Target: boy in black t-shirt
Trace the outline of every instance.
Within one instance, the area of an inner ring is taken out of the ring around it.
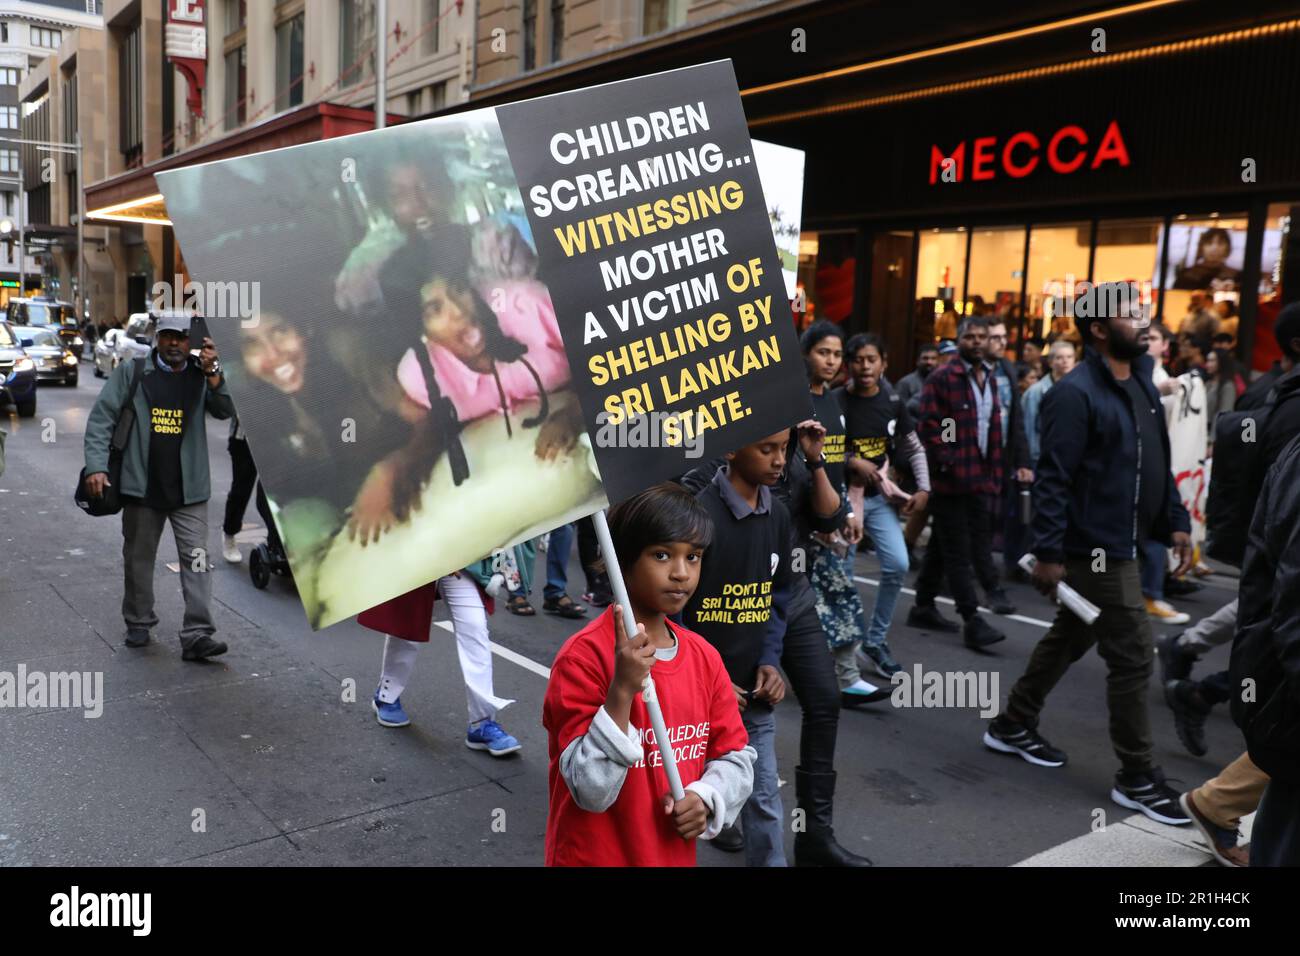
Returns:
[[[790,518],[785,507],[769,490],[782,476],[790,434],[788,428],[726,455],[727,463],[696,496],[713,521],[715,536],[696,589],[683,611],[682,624],[702,636],[719,651],[731,679],[750,742],[756,753],[753,792],[742,811],[746,859],[749,866],[785,866],[783,814],[775,756],[773,707],[785,696],[785,683],[777,667],[785,640],[786,602],[791,589]]]
[[[862,495],[862,522],[875,547],[880,564],[880,583],[862,649],[880,675],[890,678],[901,669],[888,646],[887,636],[903,581],[909,567],[908,553],[898,516],[885,491],[895,490],[885,484],[885,459],[907,457],[919,489],[901,506],[904,517],[926,508],[930,485],[926,456],[903,402],[884,383],[886,356],[882,341],[872,334],[858,334],[848,341],[851,379],[834,393],[844,411],[848,450],[846,468],[850,487]],[[833,648],[842,688],[860,677],[860,669],[853,645]]]

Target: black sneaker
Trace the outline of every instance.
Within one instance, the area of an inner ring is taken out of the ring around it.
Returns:
[[[126,647],[137,648],[143,647],[151,643],[151,635],[149,630],[144,628],[128,628],[125,643]]]
[[[1120,806],[1139,811],[1155,821],[1175,826],[1192,824],[1191,818],[1182,808],[1177,791],[1167,785],[1162,771],[1156,767],[1145,773],[1132,774],[1123,772],[1117,774],[1114,787],[1111,792],[1111,799]]]
[[[1205,722],[1213,706],[1202,697],[1195,682],[1187,680],[1170,680],[1165,685],[1165,698],[1174,713],[1175,727],[1178,738],[1189,752],[1196,756],[1204,756],[1208,750],[1205,739]]]
[[[228,648],[225,643],[208,636],[204,636],[195,640],[187,647],[183,649],[182,657],[183,661],[201,661],[227,653]]]
[[[1000,716],[991,722],[983,737],[983,743],[990,749],[1003,753],[1016,754],[1032,764],[1047,767],[1061,767],[1067,762],[1067,754],[1051,745],[1033,729]]]
[[[713,840],[709,841],[715,848],[731,853],[743,851],[744,847],[744,835],[738,823],[731,826],[725,826]]]
[[[1184,680],[1188,678],[1197,659],[1197,655],[1188,651],[1180,646],[1179,642],[1182,633],[1166,634],[1156,640],[1156,652],[1161,671],[1162,685],[1174,680]]]
[[[956,633],[961,629],[959,625],[943,616],[933,605],[927,606],[916,605],[909,611],[906,623],[909,627],[913,627],[923,630],[952,633]]]
[[[1005,591],[1001,588],[997,588],[987,593],[987,599],[989,608],[995,613],[1001,615],[1009,615],[1017,612],[1017,608],[1010,600]]]
[[[966,621],[963,629],[964,641],[967,647],[974,649],[981,649],[1004,640],[1006,635],[991,626],[978,614]]]

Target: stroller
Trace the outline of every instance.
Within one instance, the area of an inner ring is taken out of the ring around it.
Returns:
[[[249,572],[252,583],[259,590],[266,589],[273,575],[285,577],[292,583],[292,572],[283,543],[265,497],[260,481],[257,490],[259,512],[267,526],[267,541],[254,547],[249,557]]]

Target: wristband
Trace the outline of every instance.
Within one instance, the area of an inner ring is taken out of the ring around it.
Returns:
[[[805,460],[807,466],[810,471],[818,470],[824,468],[826,461],[824,455],[814,461]]]

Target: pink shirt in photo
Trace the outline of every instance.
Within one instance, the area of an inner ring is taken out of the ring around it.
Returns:
[[[495,300],[504,303],[494,311],[504,334],[523,343],[527,349],[525,359],[534,368],[548,393],[560,388],[570,381],[569,366],[552,304],[545,286],[536,280],[504,280],[480,291],[489,305]],[[443,346],[430,343],[425,345],[441,393],[453,403],[460,421],[466,423],[488,415],[501,413],[501,400],[493,374],[473,371]],[[513,411],[519,404],[539,398],[536,381],[522,362],[499,362],[496,366],[509,410]],[[413,349],[408,349],[398,365],[397,376],[407,396],[424,408],[429,408],[428,393],[420,363]]]

